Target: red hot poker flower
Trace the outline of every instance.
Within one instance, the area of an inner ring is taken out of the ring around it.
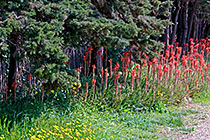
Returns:
[[[66,64],[70,65],[70,62],[68,61],[63,63],[66,65]]]
[[[194,41],[193,40],[193,38],[190,38],[190,42]]]
[[[115,79],[118,79],[119,78],[119,74],[116,74],[115,77]]]
[[[102,50],[98,50],[100,51],[97,51],[97,54],[100,56],[102,52]]]
[[[208,67],[204,67],[204,70],[207,71],[208,71]]]
[[[200,40],[196,39],[195,42],[198,43],[199,41]]]
[[[146,74],[145,79],[146,82],[148,77],[148,76]]]
[[[153,64],[156,64],[158,60],[157,58],[154,58],[152,61]]]
[[[14,81],[12,84],[12,87],[15,87],[13,88],[17,87],[18,83]]]
[[[79,68],[76,69],[77,72],[81,72],[81,69]]]
[[[177,54],[180,54],[182,50],[182,47],[177,47]]]
[[[104,71],[102,67],[101,70],[101,75],[103,75]]]
[[[140,66],[138,63],[136,66],[137,70],[141,67]]]
[[[109,60],[110,66],[110,75],[112,78],[112,59]]]
[[[96,82],[96,79],[93,79],[92,82],[94,86]]]
[[[124,52],[123,55],[126,56],[129,54],[126,52]]]
[[[8,86],[5,87],[5,92],[8,92]]]
[[[30,75],[32,74],[28,75],[28,80],[31,80],[32,79],[32,75]]]
[[[92,64],[92,68],[95,69],[96,69],[95,63],[93,66]]]
[[[83,53],[85,54],[86,57],[88,54],[88,52]]]
[[[90,45],[88,49],[90,51],[94,50],[92,49],[94,48]]]
[[[135,76],[136,70],[133,68],[132,72],[131,70],[131,75],[134,76]]]
[[[86,61],[87,55],[85,55],[84,57],[83,55],[83,60]]]

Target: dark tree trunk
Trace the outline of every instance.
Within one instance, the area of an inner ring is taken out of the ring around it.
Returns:
[[[185,42],[186,44],[187,36],[188,31],[187,33],[188,29],[188,7],[189,1],[186,1],[185,4],[185,9],[183,14],[183,18],[184,30],[182,42],[181,46],[184,46]],[[186,49],[185,51],[187,51]]]
[[[177,35],[177,42],[181,42],[180,43],[182,42],[183,34],[183,25],[184,27],[183,22],[183,9],[184,11],[183,7],[183,3],[181,3],[181,10],[179,16],[179,20],[178,18],[179,21]]]
[[[197,25],[198,21],[196,14],[194,19],[193,26],[193,38],[196,38],[196,31],[197,27],[198,23]]]
[[[10,51],[10,55],[9,68],[8,83],[8,89],[9,89],[8,93],[9,97],[11,93],[12,94],[15,102],[15,94],[14,87],[12,87],[13,82],[16,82],[17,65],[17,43],[16,43],[18,39],[18,37],[14,35],[15,36],[11,36],[12,39],[11,39],[9,47]]]
[[[196,24],[196,32],[195,39],[198,39],[199,33],[200,21],[201,20],[197,19]]]
[[[197,38],[201,39],[202,37],[202,33],[203,23],[203,19],[201,19],[199,31],[199,37]]]
[[[187,41],[189,41],[191,35],[192,27],[194,16],[197,10],[200,0],[195,0],[195,4],[193,6],[193,8],[192,8],[190,17],[189,22],[189,28],[187,37]]]
[[[170,34],[170,28],[169,24],[166,28],[166,32],[165,35],[164,40],[166,44],[166,49],[169,44]],[[171,16],[169,16],[166,18],[170,21],[171,20]],[[171,9],[166,10],[169,12],[170,10]]]
[[[178,23],[178,19],[181,8],[180,4],[182,3],[179,1],[178,2],[178,3],[176,7],[177,7],[177,8],[174,21],[174,25],[172,34],[170,42],[171,45],[173,40],[176,36]]]
[[[3,73],[2,64],[3,66],[2,60],[2,56],[0,56],[0,61],[1,59],[0,64],[0,91],[3,90]]]

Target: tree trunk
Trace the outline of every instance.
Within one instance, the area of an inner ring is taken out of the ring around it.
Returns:
[[[185,48],[184,45],[186,43],[188,30],[188,7],[189,1],[186,1],[185,3],[185,7],[184,5],[185,9],[183,13],[183,17],[184,31],[182,40],[181,45],[181,47],[182,45],[184,49],[186,49],[187,49],[187,47]],[[185,50],[185,53],[187,53],[187,51],[189,50]]]
[[[195,0],[195,4],[194,4],[192,9],[191,12],[192,10],[189,21],[189,25],[188,34],[187,41],[189,41],[191,34],[192,27],[193,19],[198,7],[198,5],[200,1],[201,0]]]
[[[13,35],[9,46],[10,52],[10,56],[9,69],[8,82],[8,86],[9,92],[8,90],[8,95],[12,94],[13,96],[14,101],[16,100],[15,97],[16,90],[15,92],[14,87],[12,87],[13,82],[16,82],[17,65],[17,57],[16,59],[17,53],[17,45],[16,47],[18,38],[15,34],[14,37]]]
[[[200,20],[198,19],[197,18],[196,25],[196,32],[195,39],[198,39],[199,31],[200,24]]]
[[[164,36],[164,40],[166,44],[165,43],[166,48],[165,48],[166,50],[168,46],[170,42],[169,43],[170,35],[170,26],[169,24],[166,28],[166,32]],[[170,21],[171,20],[171,16],[169,16],[166,18]],[[170,10],[168,7],[167,11],[170,12]]]
[[[0,64],[0,91],[3,90],[3,73],[2,64],[3,66],[2,60],[2,56],[0,56],[1,59]]]
[[[173,40],[176,36],[178,23],[178,19],[181,7],[180,5],[181,3],[182,2],[178,1],[177,8],[174,21],[174,26],[171,38],[170,43],[171,45],[173,41]]]
[[[181,3],[181,10],[179,16],[179,20],[178,18],[179,22],[178,27],[177,38],[177,42],[181,42],[180,43],[182,42],[183,34],[183,9],[184,11],[183,7],[183,3]]]
[[[193,38],[196,38],[196,34],[197,24],[198,26],[197,22],[198,20],[196,14],[194,20],[193,24],[194,22],[193,27]]]

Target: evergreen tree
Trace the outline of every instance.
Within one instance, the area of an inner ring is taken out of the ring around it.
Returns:
[[[95,47],[116,48],[122,48],[129,45],[137,50],[151,52],[151,50],[156,50],[162,46],[162,44],[156,41],[154,37],[161,36],[164,32],[165,28],[169,23],[170,21],[161,19],[162,16],[168,16],[167,8],[170,6],[170,1],[150,0],[152,1],[144,0],[99,0],[39,0],[28,0],[24,1],[20,0],[12,1],[10,0],[0,1],[0,34],[1,56],[6,53],[10,54],[6,58],[9,63],[8,85],[10,90],[12,88],[12,84],[16,79],[16,71],[19,60],[24,57],[27,57],[33,67],[31,72],[41,80],[43,80],[47,89],[54,89],[58,87],[66,87],[71,85],[72,81],[76,80],[76,74],[73,70],[68,71],[64,63],[68,58],[62,51],[62,47],[69,46],[78,48],[82,46],[90,44]]]

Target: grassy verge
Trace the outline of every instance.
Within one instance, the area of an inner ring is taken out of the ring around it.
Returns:
[[[74,139],[76,140],[101,139],[107,140],[112,139],[117,140],[126,139],[169,139],[163,132],[164,128],[169,128],[175,131],[182,131],[184,134],[194,130],[190,129],[185,129],[184,124],[183,115],[186,116],[190,114],[199,113],[190,109],[181,109],[177,106],[167,106],[160,102],[150,107],[146,107],[143,109],[138,110],[135,106],[131,106],[114,108],[97,104],[80,104],[78,103],[73,106],[66,103],[61,104],[61,101],[55,100],[57,101],[46,103],[34,102],[34,104],[18,103],[14,106],[6,105],[7,110],[1,110],[1,114],[8,111],[7,115],[1,116],[0,129],[0,139],[13,140],[25,140],[30,139],[39,140],[44,140],[53,139],[57,140]],[[195,98],[194,102],[198,103],[209,103],[209,94],[203,92],[200,97]]]
[[[31,139],[82,139],[161,139],[167,138],[163,135],[158,134],[162,128],[166,127],[179,128],[183,126],[181,115],[187,112],[185,111],[183,112],[179,110],[174,109],[171,111],[167,111],[163,113],[159,113],[156,111],[136,112],[128,109],[117,110],[107,109],[107,111],[100,111],[97,106],[83,105],[75,105],[70,112],[64,114],[55,109],[51,109],[42,114],[37,118],[27,118],[26,116],[23,124],[17,123],[9,130],[7,129],[7,125],[1,126],[3,131],[1,135],[0,139],[11,139],[16,140],[24,139],[22,140]]]

